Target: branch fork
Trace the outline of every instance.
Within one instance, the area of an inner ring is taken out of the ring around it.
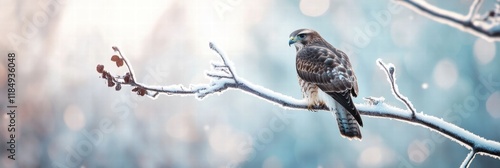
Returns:
[[[469,9],[467,15],[460,14],[437,7],[429,3],[424,0],[394,0],[397,2],[420,14],[440,23],[446,24],[450,26],[469,33],[482,38],[489,41],[500,41],[500,1],[497,1],[496,8],[491,10],[484,15],[479,14],[478,10],[481,6],[483,1],[481,0],[474,0]]]

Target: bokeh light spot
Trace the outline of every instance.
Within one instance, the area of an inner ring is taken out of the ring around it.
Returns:
[[[415,163],[421,163],[425,161],[428,157],[430,154],[430,150],[428,146],[426,143],[418,140],[414,140],[408,147],[408,156],[411,161]]]
[[[428,83],[422,83],[422,86],[421,84],[422,89],[425,89],[423,90],[428,89],[429,86]]]
[[[497,91],[490,95],[486,102],[486,108],[488,112],[492,117],[496,118],[500,118],[500,92],[498,91]]]
[[[65,123],[68,127],[69,128],[74,131],[78,131],[79,130],[85,126],[85,117],[79,107],[75,105],[70,105],[65,109],[64,114],[64,121]]]
[[[251,151],[245,151],[243,152],[240,150],[242,146],[253,148],[253,141],[249,140],[250,135],[240,132],[234,129],[230,125],[224,124],[220,124],[212,127],[210,132],[208,136],[208,141],[211,147],[215,154],[221,157],[226,159],[231,160],[236,163],[238,163],[242,161],[249,156],[252,155]]]
[[[187,112],[180,112],[182,113],[177,113],[170,117],[165,124],[165,128],[168,135],[177,139],[189,142],[191,142],[197,139],[197,135],[195,127],[194,128],[193,118],[192,114]]]
[[[454,63],[451,61],[447,59],[442,59],[444,60],[439,61],[434,70],[433,75],[436,84],[440,87],[444,89],[448,89],[452,87],[456,82],[458,77],[458,71]]]
[[[496,50],[496,48],[495,43],[489,42],[481,38],[479,38],[475,41],[473,51],[474,51],[474,55],[477,61],[481,64],[487,64],[493,60],[495,56]]]
[[[328,9],[330,5],[330,1],[328,0],[301,0],[300,3],[300,9],[303,14],[308,16],[315,17],[323,15]]]
[[[382,161],[382,157],[384,154],[384,150],[379,147],[369,147],[362,152],[360,156],[359,164],[361,167],[372,166],[380,166],[380,165]]]

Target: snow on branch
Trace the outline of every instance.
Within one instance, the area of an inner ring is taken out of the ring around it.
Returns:
[[[472,162],[473,158],[474,159],[476,152],[473,150],[471,150],[468,155],[467,155],[465,159],[462,163],[460,167],[462,168],[466,168],[469,167]]]
[[[479,14],[478,10],[481,6],[483,0],[474,0],[471,6],[467,15],[463,15],[450,11],[442,9],[433,5],[429,3],[424,0],[394,0],[397,2],[409,8],[418,13],[438,22],[443,23],[463,31],[468,32],[489,41],[500,41],[500,1],[497,0],[496,9],[490,9],[490,11],[483,15]]]
[[[396,79],[394,75],[395,73],[395,68],[393,64],[390,64],[386,65],[381,59],[377,59],[377,62],[382,69],[385,70],[389,83],[391,84],[392,92],[399,100],[403,102],[412,113],[412,117],[415,117],[415,114],[416,110],[413,105],[408,99],[408,98],[402,95],[399,91],[399,89],[396,83]]]
[[[205,72],[210,81],[209,83],[186,86],[181,85],[155,86],[139,83],[136,79],[132,66],[117,47],[112,48],[119,55],[114,55],[110,58],[119,67],[125,65],[129,71],[124,75],[118,75],[114,76],[104,69],[103,65],[97,65],[97,70],[101,77],[107,81],[108,87],[114,87],[117,91],[121,90],[123,84],[133,87],[132,91],[141,96],[147,95],[154,98],[161,94],[172,96],[187,96],[192,95],[200,99],[215,93],[221,93],[229,89],[240,90],[244,92],[280,106],[287,109],[308,110],[306,99],[297,99],[254,84],[237,75],[232,62],[228,58],[225,53],[214,44],[210,42],[209,46],[221,59],[221,61],[211,62],[211,69]],[[385,71],[393,93],[395,97],[406,105],[407,110],[399,108],[386,104],[383,97],[369,97],[364,99],[368,102],[361,104],[355,104],[361,114],[366,116],[399,120],[410,124],[422,126],[439,133],[448,138],[462,145],[471,151],[467,156],[462,164],[462,167],[468,167],[476,154],[486,155],[500,160],[500,143],[495,141],[485,139],[451,123],[445,121],[436,117],[427,115],[421,112],[417,112],[407,97],[403,96],[399,91],[396,82],[394,65],[390,64],[386,64],[379,59],[377,62],[381,68]],[[317,106],[312,109],[328,111],[329,109],[323,106]]]

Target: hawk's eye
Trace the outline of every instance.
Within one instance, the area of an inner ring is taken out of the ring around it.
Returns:
[[[299,34],[298,36],[299,38],[303,38],[307,35],[303,34]]]

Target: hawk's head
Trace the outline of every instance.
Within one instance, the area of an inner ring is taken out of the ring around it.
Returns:
[[[304,46],[309,44],[319,39],[322,39],[320,35],[315,31],[310,29],[300,29],[295,31],[290,34],[289,45],[295,44],[293,45],[296,47],[297,51],[303,48]]]

